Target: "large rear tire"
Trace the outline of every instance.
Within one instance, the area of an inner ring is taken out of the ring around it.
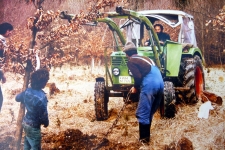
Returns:
[[[109,101],[108,93],[105,87],[105,83],[104,78],[97,78],[96,80],[95,87],[95,91],[94,89],[95,95],[94,93],[95,98],[94,96],[95,104],[95,108],[96,120],[98,121],[107,120],[108,118],[108,99]]]
[[[181,65],[179,76],[181,82],[182,80],[182,86],[185,87],[189,87],[190,89],[182,93],[183,97],[183,100],[188,104],[193,104],[197,103],[200,98],[202,93],[205,88],[205,83],[203,67],[202,62],[199,56],[195,55],[194,58],[183,58]]]
[[[176,99],[174,87],[173,83],[168,81],[165,81],[164,84],[164,97],[162,102],[161,100],[160,109],[161,118],[174,118],[176,113],[176,109],[175,105]]]

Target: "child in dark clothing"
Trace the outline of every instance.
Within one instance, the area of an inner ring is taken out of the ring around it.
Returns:
[[[49,74],[48,70],[44,69],[39,69],[31,74],[31,88],[28,88],[24,91],[20,93],[16,96],[16,101],[24,103],[26,109],[26,113],[23,119],[22,125],[25,132],[24,143],[24,150],[30,149],[35,150],[41,149],[41,125],[45,125],[43,126],[46,127],[49,125],[48,113],[47,108],[47,103],[48,101],[45,92],[42,90],[46,85],[49,79]]]

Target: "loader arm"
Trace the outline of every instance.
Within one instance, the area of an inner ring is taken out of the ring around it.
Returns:
[[[159,55],[162,55],[163,53],[162,49],[160,45],[158,37],[151,22],[150,21],[147,17],[137,12],[131,10],[125,9],[124,9],[121,7],[116,7],[116,13],[114,12],[105,13],[104,16],[106,16],[110,18],[126,18],[134,20],[132,21],[138,20],[136,21],[142,22],[146,25],[147,29],[148,31],[149,29],[149,37],[151,38],[153,35],[153,38],[156,40],[151,39],[152,43],[155,41],[155,44],[153,44],[152,49],[153,51],[156,63],[156,64],[162,72],[162,69],[159,57]],[[152,36],[151,35],[152,33]]]

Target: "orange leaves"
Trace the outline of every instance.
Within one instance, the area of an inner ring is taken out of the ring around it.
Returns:
[[[36,58],[35,56],[38,51],[39,51],[36,46],[34,49],[30,49],[28,48],[30,40],[25,38],[26,30],[20,29],[15,29],[14,33],[7,42],[7,45],[9,46],[5,46],[3,47],[5,51],[4,56],[2,61],[3,63],[1,68],[5,71],[7,72],[18,73],[24,75],[24,72],[27,61],[29,58],[32,62],[34,71],[36,64]]]
[[[2,41],[0,39],[0,49],[4,49],[4,45]]]
[[[104,9],[107,7],[111,7],[115,5],[117,3],[122,2],[122,0],[98,0],[97,2],[91,1],[89,1],[89,5],[91,6],[88,7],[89,13],[84,16],[85,15],[79,16],[77,17],[79,18],[83,18],[89,21],[95,20],[97,18],[101,17],[99,13],[99,10]]]
[[[27,29],[32,29],[34,25],[34,23],[35,17],[31,17],[27,19]]]
[[[37,39],[40,44],[38,45],[49,45],[50,48],[52,53],[48,53],[45,57],[41,57],[41,66],[54,65],[60,65],[64,63],[72,60],[78,57],[78,52],[80,56],[85,56],[102,57],[104,49],[102,40],[102,36],[98,36],[95,32],[90,33],[83,29],[82,29],[81,25],[85,24],[96,19],[97,18],[101,17],[99,10],[114,6],[117,3],[122,2],[122,0],[97,0],[97,2],[90,1],[88,4],[90,4],[89,11],[86,15],[82,9],[78,14],[72,15],[68,15],[67,12],[63,12],[63,14],[58,13],[61,11],[54,12],[51,10],[47,10],[46,12],[41,9],[37,9],[33,17],[27,18],[27,28],[32,30],[36,28],[38,32],[37,35]],[[64,37],[68,37],[72,38],[73,35],[73,46],[67,47],[68,43],[64,42]],[[58,19],[62,15],[67,17],[63,18],[69,20],[69,24],[60,24]],[[35,64],[35,57],[33,58]],[[77,39],[76,41],[76,37],[80,37]],[[87,41],[86,39],[90,40],[92,41]]]
[[[117,3],[123,1],[121,0],[98,0],[97,4],[96,5],[96,9],[98,9],[99,11],[99,9],[107,7],[107,6],[112,7]]]
[[[51,11],[53,10],[48,10],[45,14],[44,11],[41,9],[37,9],[37,11],[35,13],[34,17],[31,17],[27,19],[27,28],[29,29],[33,29],[35,26],[39,32],[40,31],[47,28],[48,25],[55,19],[59,16],[59,11],[55,12]]]
[[[222,9],[218,10],[221,12],[215,17],[215,19],[207,21],[205,25],[208,26],[211,22],[213,26],[216,27],[217,30],[220,25],[222,28],[221,32],[222,31],[225,32],[225,4]]]

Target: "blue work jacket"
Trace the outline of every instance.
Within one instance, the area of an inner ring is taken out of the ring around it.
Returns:
[[[23,119],[23,123],[25,123],[35,128],[40,128],[40,124],[41,126],[43,124],[46,128],[49,124],[48,113],[47,109],[47,105],[48,99],[47,101],[46,93],[42,90],[36,90],[31,88],[27,88],[26,90],[20,93],[16,96],[16,101],[24,103],[26,109],[26,113]]]

